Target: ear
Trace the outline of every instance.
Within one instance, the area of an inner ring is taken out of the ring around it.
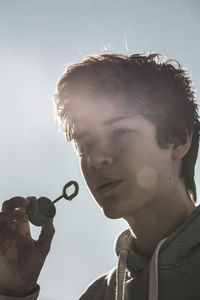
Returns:
[[[174,144],[172,151],[172,158],[175,160],[180,160],[186,155],[190,148],[192,142],[192,138],[193,134],[191,133],[187,133],[186,138],[186,140],[184,144]]]

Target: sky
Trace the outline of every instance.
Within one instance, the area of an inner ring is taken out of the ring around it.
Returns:
[[[37,197],[44,196],[54,200],[61,194],[63,185],[70,180],[77,180],[80,186],[79,195],[71,202],[62,199],[56,206],[57,210],[55,221],[56,233],[52,244],[52,248],[39,278],[39,283],[41,287],[40,300],[76,300],[90,283],[97,277],[113,268],[117,262],[113,249],[116,236],[128,225],[122,220],[110,220],[105,217],[91,196],[82,177],[79,167],[79,161],[72,144],[67,143],[63,135],[59,130],[54,116],[53,95],[55,90],[55,86],[59,76],[67,65],[82,60],[86,55],[99,53],[105,49],[114,50],[125,54],[137,52],[154,51],[165,54],[169,58],[176,59],[189,70],[199,98],[200,84],[199,51],[200,45],[199,35],[200,29],[200,2],[196,0],[170,0],[166,1],[160,0],[145,1],[127,0],[122,1],[116,0],[76,0],[72,1],[50,0],[0,0],[0,79],[1,87],[0,134],[1,138],[0,165],[0,203],[16,195],[26,197],[32,195]],[[198,196],[200,192],[198,186],[199,178],[199,168],[197,164],[196,175]],[[37,238],[40,230],[32,225],[33,236]]]

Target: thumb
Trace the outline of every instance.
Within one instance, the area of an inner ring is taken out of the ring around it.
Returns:
[[[51,244],[55,231],[55,229],[53,223],[53,219],[51,219],[48,223],[43,225],[41,231],[41,232],[37,241],[36,242],[37,247],[39,248],[42,254],[46,256],[48,253],[50,249]]]

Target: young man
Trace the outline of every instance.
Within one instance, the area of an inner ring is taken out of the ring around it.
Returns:
[[[177,66],[173,66],[171,61],[162,62],[158,54],[139,54],[126,56],[115,53],[104,53],[97,56],[88,57],[80,63],[69,66],[59,80],[55,97],[56,106],[61,125],[69,141],[73,140],[80,156],[81,168],[87,184],[92,194],[105,215],[110,218],[123,218],[128,222],[129,228],[119,236],[116,245],[116,252],[119,257],[118,267],[95,281],[79,299],[84,300],[129,300],[133,299],[144,300],[196,300],[200,298],[200,209],[195,207],[196,193],[194,178],[194,169],[198,152],[200,127],[194,93],[189,77],[176,61]],[[0,272],[1,294],[13,296],[9,298],[0,298],[12,300],[16,296],[26,296],[22,299],[36,299],[38,294],[36,283],[41,268],[49,249],[54,227],[50,223],[43,227],[39,240],[33,243],[29,236],[26,217],[23,212],[12,212],[15,207],[25,208],[28,202],[21,198],[14,198],[4,204],[1,216],[2,229],[0,233],[3,247],[1,253],[9,253],[15,263],[10,268],[7,277],[11,276],[12,270],[21,277],[16,284],[6,284]],[[29,247],[29,253],[23,267],[26,281],[24,284],[19,263],[16,269],[16,261],[27,247]],[[17,238],[14,229],[7,228],[8,220],[18,219],[17,224],[24,228],[24,234],[18,231]],[[8,264],[8,255],[0,259]],[[22,224],[22,217],[26,219]],[[39,258],[39,263],[35,263]]]

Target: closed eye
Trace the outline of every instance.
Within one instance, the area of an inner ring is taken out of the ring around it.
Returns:
[[[114,130],[113,135],[115,137],[119,137],[120,136],[128,133],[132,131],[128,128],[119,128],[121,129]]]

